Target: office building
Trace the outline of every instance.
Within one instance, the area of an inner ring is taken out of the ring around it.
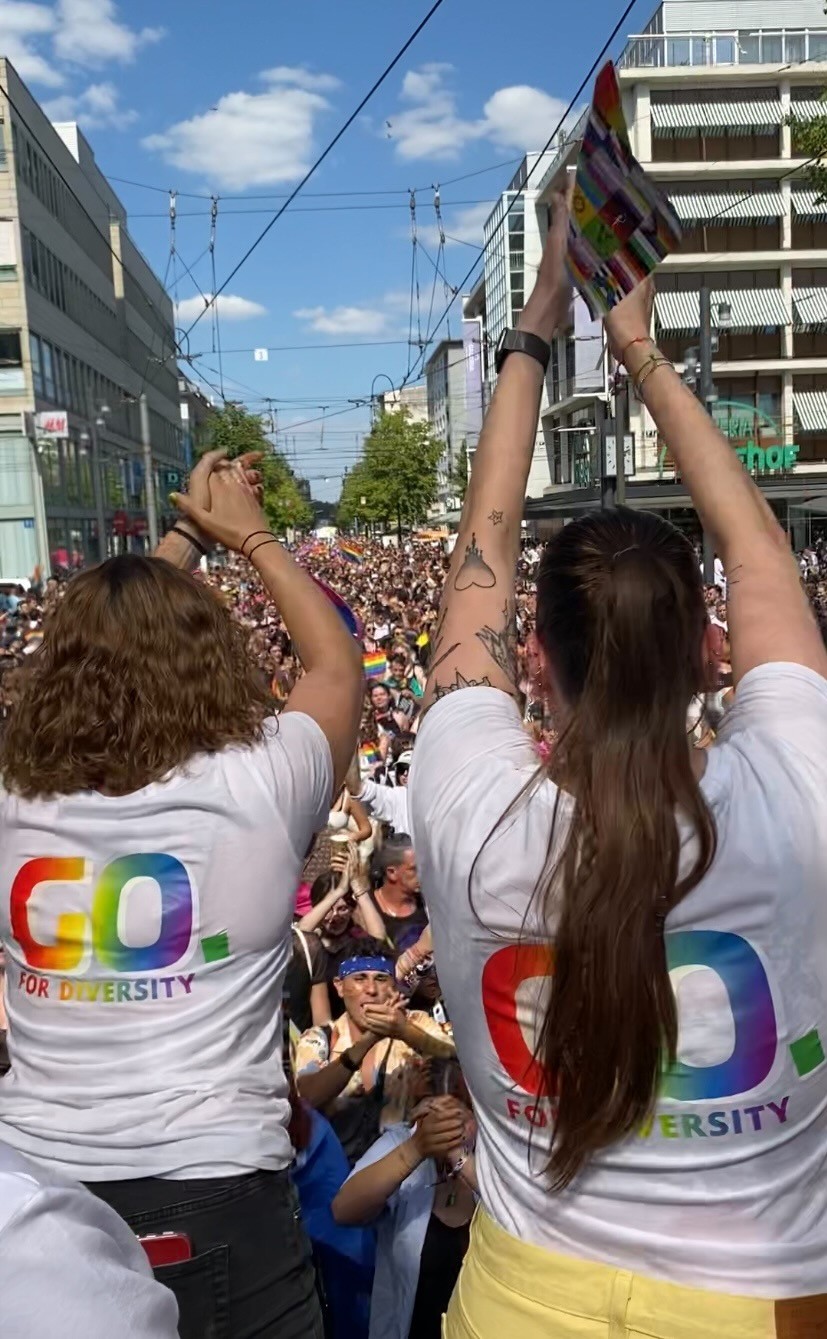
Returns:
[[[535,281],[547,231],[548,209],[538,209],[539,188],[556,154],[551,151],[544,154],[532,153],[527,155],[494,206],[484,226],[483,234],[485,247],[484,296],[487,339],[491,352],[488,387],[490,395],[494,380],[493,351],[503,330],[514,327]],[[550,468],[544,435],[540,428],[527,488],[528,497],[541,497],[550,480]],[[542,409],[548,409],[548,395],[544,390]]]
[[[426,385],[410,385],[398,389],[394,389],[373,396],[373,404],[377,406],[381,412],[394,412],[404,407],[412,422],[428,422],[428,394]]]
[[[177,477],[184,466],[172,304],[128,233],[125,209],[94,162],[93,151],[75,124],[52,125],[7,60],[0,59],[0,456],[0,576],[28,576],[36,565],[73,567],[128,548],[143,550],[148,544],[147,474],[139,398],[146,395],[153,481],[164,528],[168,477]]]
[[[209,422],[215,412],[214,404],[192,380],[179,371],[178,378],[183,457],[188,469],[203,449],[208,438]]]
[[[434,519],[444,517],[456,508],[457,500],[452,489],[452,479],[467,433],[466,415],[465,372],[462,340],[448,338],[441,341],[435,348],[425,365],[428,419],[434,436],[444,443],[445,449],[439,465],[438,492],[438,506]]]
[[[658,271],[655,322],[659,345],[689,379],[697,374],[701,286],[710,289],[713,333],[714,416],[798,544],[809,538],[827,488],[827,209],[802,178],[806,165],[789,119],[824,113],[819,98],[827,80],[827,22],[821,0],[715,0],[664,0],[643,33],[630,36],[617,68],[634,153],[671,199],[685,231],[682,246]],[[544,498],[527,505],[527,515],[562,520],[599,503],[602,433],[626,442],[628,501],[662,510],[697,535],[697,518],[652,420],[634,397],[616,404],[607,393],[610,371],[599,349],[600,331],[577,302],[573,325],[556,344],[542,422],[553,470]],[[577,143],[564,147],[545,174],[537,201],[543,212],[577,156]]]

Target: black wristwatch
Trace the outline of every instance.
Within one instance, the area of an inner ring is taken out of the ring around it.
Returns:
[[[340,1054],[338,1058],[342,1066],[353,1075],[360,1068],[359,1063],[354,1061],[350,1055],[348,1049],[346,1051]]]
[[[545,373],[550,360],[551,350],[550,345],[538,336],[526,331],[511,329],[505,329],[500,336],[496,346],[495,361],[496,372],[499,373],[504,362],[510,353],[516,351],[524,353],[536,359],[541,365]]]

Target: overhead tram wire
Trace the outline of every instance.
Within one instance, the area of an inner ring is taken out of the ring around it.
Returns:
[[[219,288],[212,293],[212,304],[227,287],[299,193],[329,155],[343,136],[406,53],[445,0],[435,0],[430,9],[342,126],[308,170],[263,230],[250,246]],[[190,326],[186,332],[189,336],[200,316]]]
[[[497,235],[504,225],[516,202],[522,195],[532,176],[548,150],[559,134],[584,91],[592,79],[624,25],[637,0],[629,0],[609,35],[577,89],[526,177],[525,182],[513,195],[499,222],[458,287],[457,292],[462,292]],[[427,343],[431,343],[436,333],[449,316],[450,311],[456,296],[447,305],[435,327],[428,332]],[[410,371],[398,389],[404,389],[410,379]]]

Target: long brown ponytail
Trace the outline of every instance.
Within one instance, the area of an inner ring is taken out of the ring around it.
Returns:
[[[663,931],[664,916],[700,881],[714,857],[716,838],[713,820],[693,773],[687,741],[686,714],[690,698],[705,686],[704,644],[705,608],[697,561],[690,545],[671,525],[651,514],[618,508],[571,523],[548,545],[538,574],[537,633],[568,714],[552,763],[554,778],[574,799],[570,828],[560,855],[545,874],[539,890],[548,924],[556,918],[554,983],[538,1038],[537,1055],[553,1082],[558,1106],[549,1170],[556,1188],[567,1185],[594,1153],[639,1130],[652,1108],[663,1061],[674,1059],[677,1041],[676,1005],[668,974]],[[680,878],[681,841],[675,817],[679,812],[694,830],[696,845],[689,872]]]

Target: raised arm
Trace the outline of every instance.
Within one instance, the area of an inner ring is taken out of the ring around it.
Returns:
[[[152,556],[163,559],[181,570],[192,571],[198,566],[209,543],[209,535],[199,531],[193,521],[180,517],[175,528],[162,537]],[[215,450],[206,453],[198,460],[189,477],[187,495],[196,506],[207,512],[211,509],[210,479],[215,471],[232,469],[232,463],[226,459],[226,450]],[[248,452],[238,458],[238,465],[243,469],[246,479],[254,490],[258,490],[261,478],[257,465],[261,458],[261,452]]]
[[[526,484],[535,446],[544,370],[535,357],[513,351],[504,362],[480,438],[463,510],[458,537],[432,638],[424,709],[448,693],[465,687],[492,686],[518,697],[514,576],[518,554]],[[571,293],[565,270],[567,207],[561,196],[554,201],[553,219],[535,287],[519,319],[519,329],[539,337],[547,345],[568,313]]]
[[[650,339],[653,286],[647,284],[634,291],[606,319],[607,334],[615,356],[625,364],[672,455],[707,533],[712,537],[728,576],[728,613],[733,673],[736,684],[750,669],[767,662],[787,661],[804,665],[827,678],[827,654],[787,538],[758,487],[702,406]]]
[[[211,511],[203,511],[188,496],[173,495],[176,504],[200,531],[248,558],[279,610],[305,672],[290,694],[285,711],[302,711],[317,722],[329,742],[333,762],[335,795],[340,789],[354,753],[361,713],[363,678],[361,651],[333,606],[308,575],[295,562],[271,532],[254,490],[240,466],[211,475]]]

